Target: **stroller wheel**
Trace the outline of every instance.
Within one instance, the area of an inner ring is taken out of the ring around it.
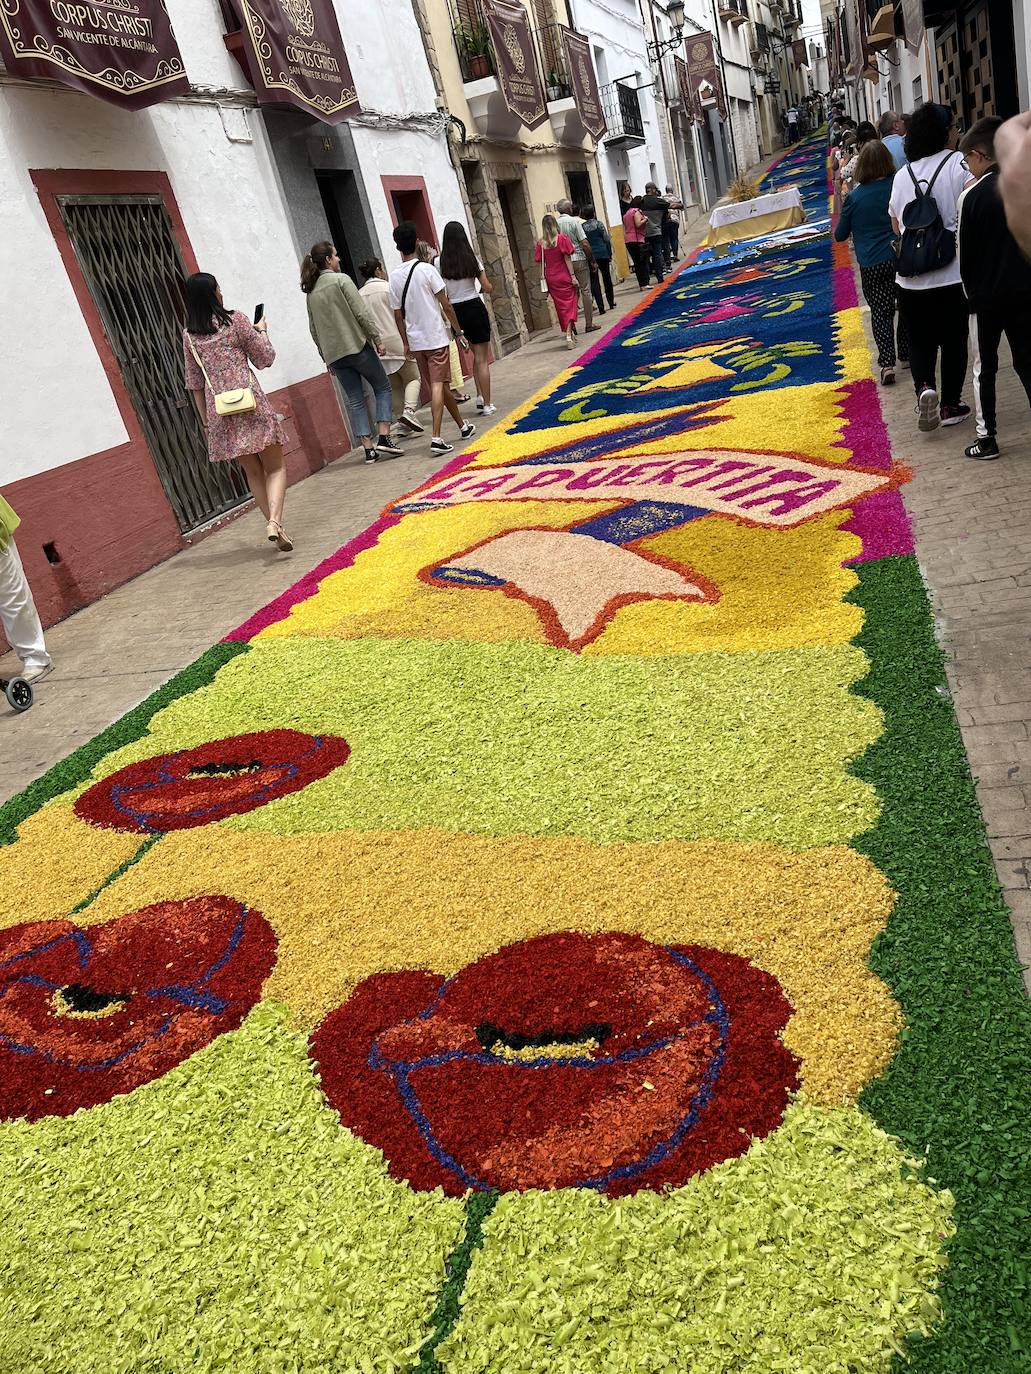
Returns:
[[[15,712],[22,712],[28,710],[33,704],[34,696],[33,689],[30,683],[19,677],[15,677],[5,682],[5,693],[8,703]]]

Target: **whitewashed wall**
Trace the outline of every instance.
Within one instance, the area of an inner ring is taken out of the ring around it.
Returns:
[[[309,378],[324,369],[309,336],[303,300],[297,288],[298,264],[278,178],[259,112],[232,106],[172,100],[135,113],[69,90],[5,83],[0,86],[0,277],[4,282],[5,329],[0,336],[0,374],[4,379],[6,434],[0,464],[0,481],[11,482],[123,443],[128,437],[29,174],[32,169],[162,171],[168,176],[200,267],[218,276],[227,304],[248,311],[264,300],[278,359],[262,380],[272,390]],[[435,110],[434,90],[409,0],[389,0],[371,7],[354,0],[337,0],[356,86],[364,108],[403,116]],[[443,138],[414,130],[355,127],[353,134],[381,244],[390,245],[392,223],[380,176],[424,176],[438,229],[450,218],[465,219],[459,188]],[[246,88],[241,72],[223,45],[223,26],[216,0],[168,0],[168,8],[192,84],[217,90]],[[41,408],[39,399],[61,374],[62,404]]]
[[[636,75],[639,94],[646,144],[622,153],[599,145],[598,160],[609,223],[616,223],[619,217],[618,182],[629,180],[635,194],[643,194],[645,184],[653,178],[663,188],[670,180],[670,169],[667,165],[659,123],[666,118],[664,107],[656,102],[646,37],[637,0],[571,0],[573,26],[589,39],[592,49],[601,49],[605,55],[605,69],[598,73],[599,83]]]
[[[5,284],[5,328],[0,337],[0,373],[5,381],[6,436],[0,478],[8,483],[127,441],[126,432],[31,179],[29,169],[162,171],[168,176],[200,267],[217,275],[228,305],[248,311],[264,300],[278,357],[263,380],[271,390],[308,378],[323,369],[308,332],[303,302],[297,289],[297,261],[260,120],[256,113],[187,102],[166,102],[135,114],[74,91],[7,84],[0,86],[0,276]],[[222,25],[214,0],[169,0],[169,9],[191,81],[214,87],[241,86],[240,72],[222,44]],[[62,378],[61,406],[41,407],[38,399],[53,387],[56,374]]]

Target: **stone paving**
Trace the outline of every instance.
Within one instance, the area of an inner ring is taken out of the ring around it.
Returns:
[[[931,594],[950,685],[997,870],[1011,913],[1021,964],[1031,965],[1031,413],[1004,343],[1000,359],[998,428],[1003,457],[990,463],[968,460],[962,450],[975,439],[974,420],[927,434],[918,433],[910,372],[900,369],[898,386],[880,390],[896,459],[913,467],[915,479],[902,490],[915,526],[917,556]],[[1025,968],[1025,984],[1031,993],[1031,969]]]
[[[345,456],[288,490],[285,523],[296,545],[293,555],[280,555],[266,542],[264,522],[253,508],[171,558],[48,630],[45,638],[58,666],[37,688],[35,705],[21,717],[0,709],[0,802],[6,800],[130,709],[214,643],[373,522],[385,505],[420,483],[441,465],[429,452],[428,435],[404,440],[405,457],[366,467],[357,451]],[[473,402],[461,407],[481,432],[515,408],[602,336],[581,334],[579,348],[570,352],[555,328],[535,335],[527,345],[499,360],[492,368],[493,399],[499,410],[495,421],[476,417]],[[616,306],[598,321],[601,330],[613,326],[641,297],[633,279],[617,289]],[[10,654],[0,658],[0,675],[17,672],[18,661]],[[455,440],[457,431],[445,414],[443,437]],[[703,237],[703,223],[687,247]],[[428,406],[420,416],[428,423]]]

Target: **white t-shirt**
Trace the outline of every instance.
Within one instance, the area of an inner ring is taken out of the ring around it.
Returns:
[[[938,205],[944,227],[956,232],[958,223],[958,204],[960,195],[971,176],[960,154],[941,152],[918,160],[896,171],[889,202],[889,211],[903,229],[902,215],[904,210],[916,197],[913,176],[922,183],[921,189],[926,191],[926,186],[946,157],[948,161],[934,183],[932,194]],[[915,277],[897,277],[898,286],[908,290],[926,290],[961,283],[958,254],[946,267]]]
[[[391,308],[397,310],[401,309],[401,299],[410,276],[414,271],[405,301],[404,317],[409,346],[412,351],[429,351],[449,346],[450,332],[446,324],[436,295],[444,289],[444,282],[436,268],[429,264],[416,261],[408,261],[392,271],[389,278]]]
[[[458,279],[444,279],[448,297],[452,304],[456,304],[476,299],[482,292],[477,276]],[[481,264],[477,261],[477,273],[482,273],[483,269]]]

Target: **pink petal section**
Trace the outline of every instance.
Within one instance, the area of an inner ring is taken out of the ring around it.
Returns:
[[[851,451],[850,465],[881,471],[891,469],[892,458],[888,432],[882,416],[877,385],[872,379],[865,379],[840,388],[840,410],[845,422],[838,445]],[[900,492],[894,490],[874,494],[861,502],[843,528],[862,539],[862,552],[849,562],[853,564],[887,556],[911,554],[914,550],[912,529]]]

